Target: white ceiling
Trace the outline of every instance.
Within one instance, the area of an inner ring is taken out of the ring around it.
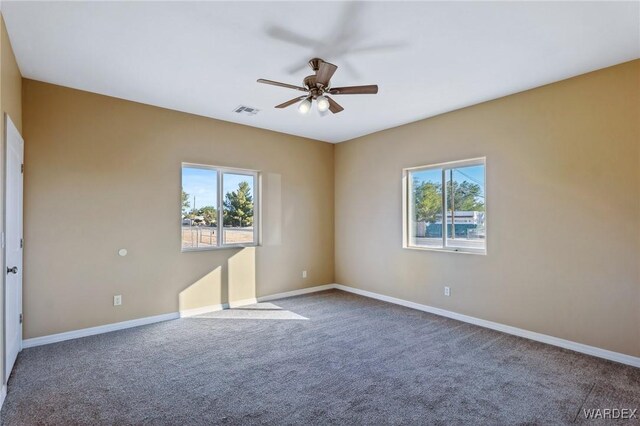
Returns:
[[[3,2],[2,11],[23,77],[186,112],[330,142],[338,142],[485,101],[640,57],[640,2],[362,2],[358,3],[320,2]],[[379,84],[379,95],[334,96],[346,111],[321,118],[316,111],[302,117],[295,106],[279,111],[272,106],[297,96],[301,92],[255,83],[261,77],[299,85],[311,69],[302,66],[310,58],[317,55],[339,66],[331,85]],[[257,116],[245,116],[232,112],[240,104],[262,109]],[[280,40],[291,33],[300,34],[299,45]]]

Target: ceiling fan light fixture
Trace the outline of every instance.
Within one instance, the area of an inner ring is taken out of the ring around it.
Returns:
[[[312,103],[310,98],[306,98],[299,104],[298,109],[301,114],[305,114],[308,113],[311,108]]]
[[[316,100],[317,102],[317,107],[320,112],[325,112],[329,109],[330,105],[328,100],[326,97],[322,96],[318,96]]]

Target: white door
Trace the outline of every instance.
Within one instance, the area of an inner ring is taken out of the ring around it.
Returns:
[[[6,243],[5,258],[6,272],[5,291],[5,378],[8,379],[18,354],[22,348],[22,306],[23,214],[23,165],[24,143],[22,138],[9,116],[5,114],[6,146],[6,176],[5,205],[6,212],[5,223]]]

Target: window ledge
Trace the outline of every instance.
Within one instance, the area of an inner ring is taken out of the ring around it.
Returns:
[[[253,247],[259,247],[261,244],[234,244],[232,245],[227,245],[212,247],[208,247],[186,248],[181,248],[181,252],[184,253],[192,252],[211,251],[230,249],[246,248]]]
[[[404,245],[403,249],[411,250],[424,251],[442,252],[449,253],[468,254],[477,255],[487,255],[486,249],[484,250],[480,249],[458,248],[442,248],[426,247],[412,246]]]

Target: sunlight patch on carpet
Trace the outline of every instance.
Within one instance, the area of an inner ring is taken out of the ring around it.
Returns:
[[[204,314],[193,317],[194,318],[219,319],[238,319],[261,320],[307,320],[309,319],[290,311],[284,309],[272,303],[263,302],[214,312]]]

